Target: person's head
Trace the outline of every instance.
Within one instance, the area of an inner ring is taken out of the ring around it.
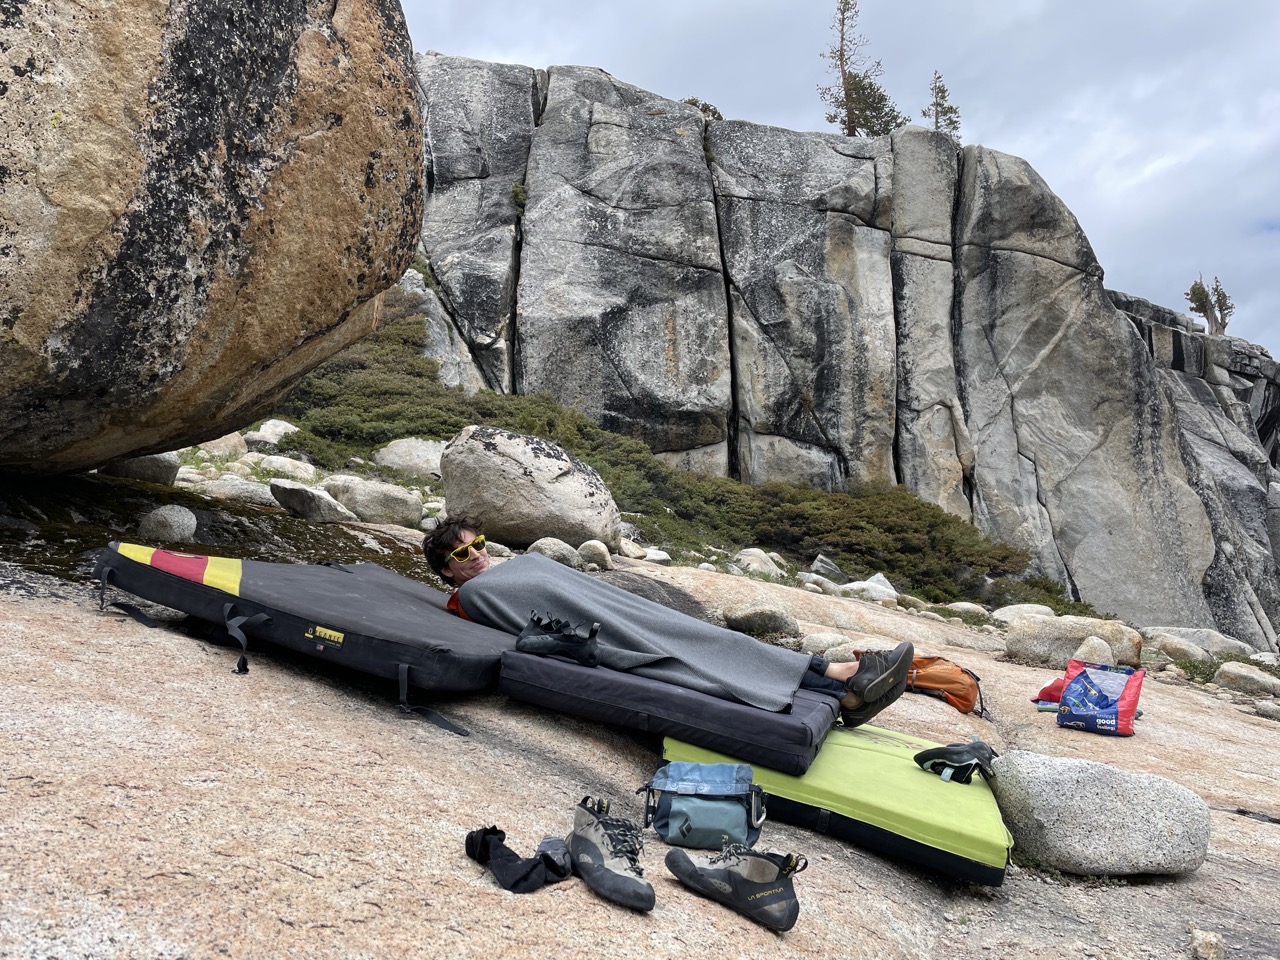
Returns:
[[[489,559],[484,546],[482,524],[473,518],[461,516],[446,520],[425,535],[423,543],[423,550],[430,566],[446,583],[458,586],[486,571],[489,565]]]

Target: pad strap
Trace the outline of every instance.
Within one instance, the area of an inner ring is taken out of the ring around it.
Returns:
[[[449,721],[433,710],[427,707],[410,705],[408,701],[409,677],[409,665],[405,663],[399,663],[398,668],[400,707],[403,712],[417,714],[440,728],[460,736],[469,736],[469,731]]]
[[[260,613],[250,616],[233,617],[234,609],[234,604],[226,603],[223,608],[224,624],[229,635],[239,642],[241,649],[241,653],[234,672],[238,674],[244,674],[248,673],[247,656],[248,639],[244,631],[254,628],[270,621],[270,617],[264,613]]]

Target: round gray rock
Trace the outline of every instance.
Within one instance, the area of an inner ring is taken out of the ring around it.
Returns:
[[[1219,668],[1214,677],[1214,682],[1228,689],[1255,696],[1280,695],[1280,678],[1253,665],[1229,660]]]
[[[606,545],[598,540],[588,540],[580,545],[577,552],[584,566],[594,564],[599,570],[608,570],[614,568],[612,557]]]
[[[620,547],[621,516],[612,496],[597,472],[560,447],[545,440],[492,427],[470,425],[450,442],[440,460],[449,516],[472,516],[484,522],[486,532],[514,546],[526,546],[547,535],[574,544],[596,538],[615,551]]]
[[[1104,640],[1095,636],[1087,636],[1073,654],[1073,659],[1080,660],[1084,662],[1102,664],[1110,666],[1115,666],[1115,659],[1110,645]]]
[[[724,609],[723,614],[726,625],[731,629],[754,635],[765,634],[780,634],[788,636],[799,636],[800,630],[797,619],[787,611],[767,603],[749,601],[732,605]]]
[[[1020,856],[1037,865],[1079,875],[1181,874],[1196,870],[1207,856],[1210,826],[1208,806],[1198,795],[1171,780],[1151,774],[1126,772],[1094,761],[1045,756],[1024,751],[1011,751],[996,759],[991,786]]]
[[[563,541],[553,537],[544,537],[536,541],[528,547],[526,552],[540,554],[574,569],[583,569],[585,565],[577,550]]]
[[[393,468],[413,477],[426,480],[437,480],[441,474],[441,456],[446,446],[446,441],[427,440],[416,438],[403,438],[391,442],[374,452],[373,459],[375,463]]]
[[[185,507],[173,504],[169,504],[157,508],[143,517],[139,524],[138,536],[145,542],[171,543],[175,542],[192,543],[198,523],[195,513]]]

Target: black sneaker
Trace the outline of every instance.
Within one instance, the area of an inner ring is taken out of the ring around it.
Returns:
[[[608,816],[609,800],[594,801],[588,796],[576,807],[573,830],[566,838],[574,870],[590,889],[604,898],[637,911],[651,911],[655,904],[655,895],[651,884],[644,877],[638,859],[643,843],[640,829],[632,820]]]
[[[799,913],[799,905],[793,888],[792,877],[807,868],[807,861],[803,856],[755,851],[741,844],[730,844],[715,856],[691,855],[681,848],[672,848],[664,858],[668,870],[684,885],[775,931],[784,932],[794,927]]]
[[[565,621],[552,618],[549,614],[544,617],[533,611],[529,622],[516,639],[516,647],[518,651],[541,656],[556,656],[566,658],[588,667],[595,667],[599,663],[597,635],[600,628],[600,623],[573,625]]]
[[[845,726],[854,727],[867,722],[898,699],[905,692],[912,666],[914,647],[910,642],[903,642],[890,651],[866,651],[859,658],[860,667],[858,673],[845,682],[847,693],[842,703],[841,718]],[[863,701],[858,707],[850,706],[848,702],[858,698]]]
[[[975,737],[970,742],[927,749],[916,754],[913,758],[922,769],[940,775],[944,781],[969,784],[975,771],[988,781],[994,779],[993,760],[1000,755],[984,742]]]

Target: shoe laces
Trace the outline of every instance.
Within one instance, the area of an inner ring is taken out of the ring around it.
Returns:
[[[621,817],[601,815],[597,820],[610,842],[614,854],[623,856],[628,862],[633,872],[638,876],[643,876],[643,869],[638,861],[644,842],[640,828],[631,820]]]
[[[720,853],[710,858],[708,863],[723,863],[727,865],[743,859],[751,852],[749,847],[741,843],[728,843],[722,849]]]
[[[710,858],[709,864],[724,864],[727,868],[751,856],[759,857],[773,861],[778,867],[780,876],[787,876],[801,872],[808,867],[807,858],[793,853],[784,855],[769,853],[760,853],[741,843],[731,843],[725,845],[720,853]]]

